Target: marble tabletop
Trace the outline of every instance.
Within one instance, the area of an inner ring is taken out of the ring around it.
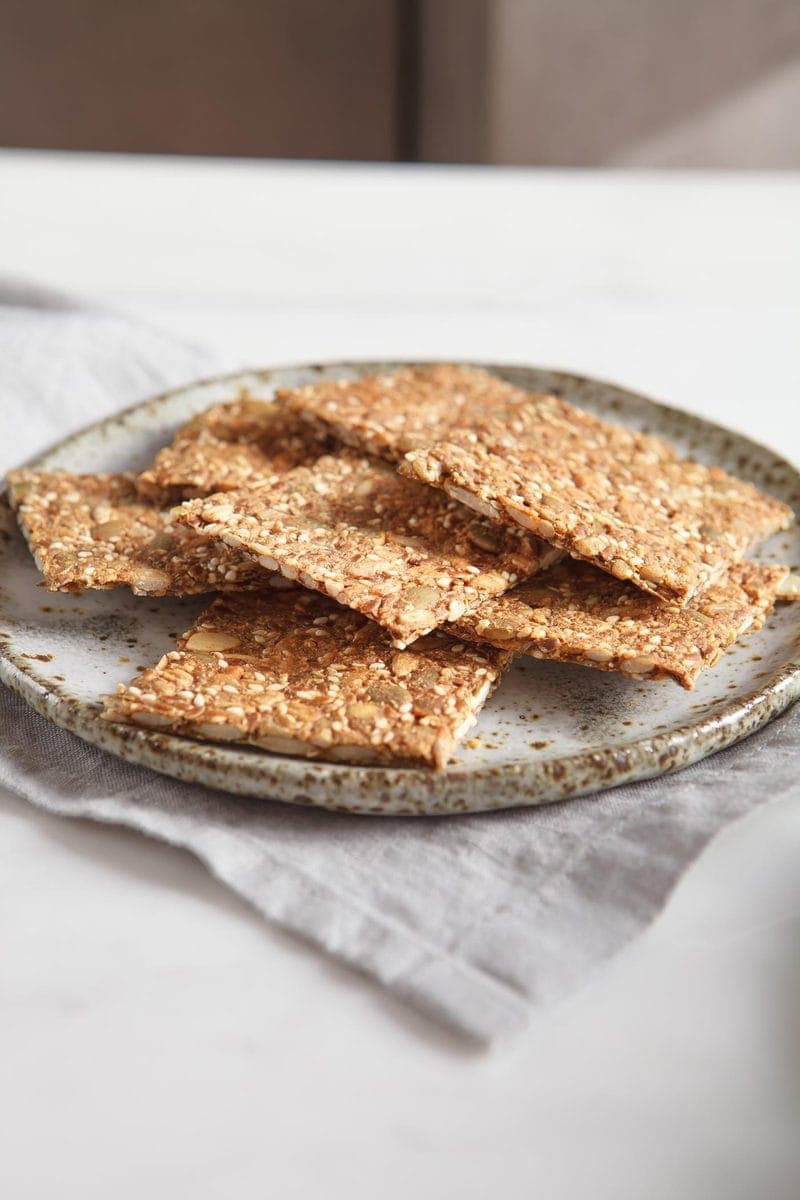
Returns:
[[[800,808],[787,802],[766,806],[719,837],[683,881],[653,928],[570,1001],[537,1018],[527,1035],[489,1053],[475,1051],[388,999],[374,985],[262,922],[185,854],[123,831],[50,818],[0,791],[0,1190],[10,1198],[211,1197],[484,1198],[703,1200],[791,1200],[800,1190],[800,871]],[[800,460],[800,175],[605,173],[143,159],[0,151],[0,261],[1,269],[132,313],[215,350],[221,369],[345,357],[457,357],[538,363],[606,377],[727,423]]]

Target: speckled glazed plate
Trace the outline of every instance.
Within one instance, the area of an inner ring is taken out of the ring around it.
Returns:
[[[207,601],[135,598],[125,590],[54,596],[37,587],[38,575],[10,512],[0,506],[0,677],[48,719],[110,752],[163,773],[236,793],[354,812],[389,814],[445,814],[551,802],[675,770],[754,733],[800,695],[800,605],[783,605],[759,632],[741,640],[690,694],[668,681],[647,683],[579,667],[518,659],[479,719],[475,748],[462,747],[446,772],[337,765],[197,742],[152,731],[110,725],[100,720],[103,695],[169,650]],[[396,363],[346,363],[264,370],[201,383],[159,397],[71,437],[30,464],[38,468],[99,471],[142,468],[190,415],[241,391],[268,400],[277,387],[392,368]],[[484,364],[503,377],[534,390],[550,390],[605,417],[669,437],[688,456],[725,467],[800,509],[800,475],[790,464],[744,437],[606,383],[545,370]],[[764,560],[800,564],[800,535],[796,527],[764,544],[758,554]]]

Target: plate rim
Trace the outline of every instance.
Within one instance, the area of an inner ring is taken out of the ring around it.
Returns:
[[[751,736],[800,697],[800,647],[765,683],[705,717],[619,747],[608,746],[555,758],[470,767],[457,763],[440,772],[422,768],[347,765],[278,755],[243,747],[199,742],[182,736],[109,723],[100,719],[100,706],[63,694],[9,647],[9,634],[0,628],[0,679],[45,718],[102,750],[165,775],[238,795],[360,814],[437,816],[538,805],[584,796],[626,783],[672,773]],[[371,371],[401,366],[428,365],[439,360],[405,359],[347,359],[243,369],[198,379],[143,399],[68,434],[25,461],[25,467],[44,468],[48,460],[88,434],[125,423],[128,417],[205,387],[232,384],[247,377],[262,377],[267,384],[277,374],[288,372]],[[800,472],[788,459],[743,433],[615,383],[589,375],[523,363],[447,359],[497,372],[536,371],[573,383],[600,387],[696,426],[730,436],[788,469],[800,483]]]

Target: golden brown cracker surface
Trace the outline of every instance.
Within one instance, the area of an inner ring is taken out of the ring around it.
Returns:
[[[403,646],[447,621],[454,620],[488,596],[498,594],[554,559],[553,548],[513,527],[484,519],[434,490],[402,478],[389,465],[345,451],[339,456],[323,456],[311,468],[299,467],[270,486],[191,501],[175,512],[196,530],[250,555],[268,570],[276,570],[372,618],[390,632],[397,645]]]
[[[22,469],[8,473],[9,494],[21,528],[49,591],[104,589],[126,585],[139,595],[179,595],[264,587],[266,574],[252,560],[225,545],[216,545],[185,526],[175,523],[168,512],[154,507],[138,495],[132,474],[75,475]]]
[[[271,751],[343,762],[433,765],[442,768],[497,683],[511,656],[490,647],[467,646],[440,632],[421,639],[412,650],[395,650],[382,629],[361,615],[303,588],[218,598],[182,638],[178,648],[107,700],[105,718],[209,740],[243,743]]]
[[[504,649],[544,659],[574,663],[611,671],[620,671],[642,680],[669,676],[690,690],[701,672],[716,662],[724,650],[747,630],[759,628],[779,594],[789,568],[744,562],[731,567],[729,574],[683,608],[663,602],[584,563],[566,558],[548,571],[530,579],[502,597],[488,600],[451,627],[455,634],[468,640],[486,641]]]

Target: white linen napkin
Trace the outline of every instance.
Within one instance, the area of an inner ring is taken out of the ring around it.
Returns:
[[[745,743],[669,778],[630,785],[597,796],[540,808],[452,818],[377,818],[349,816],[236,797],[175,781],[115,759],[45,721],[10,691],[0,686],[0,783],[51,813],[126,825],[194,852],[212,872],[263,914],[372,976],[420,1009],[479,1040],[490,1041],[522,1029],[534,1010],[568,993],[651,922],[684,872],[719,829],[764,801],[799,793],[796,756],[800,741],[800,710],[793,710]],[[119,316],[83,309],[46,294],[0,287],[0,473],[72,429],[161,389],[208,372],[213,365],[203,353]]]

